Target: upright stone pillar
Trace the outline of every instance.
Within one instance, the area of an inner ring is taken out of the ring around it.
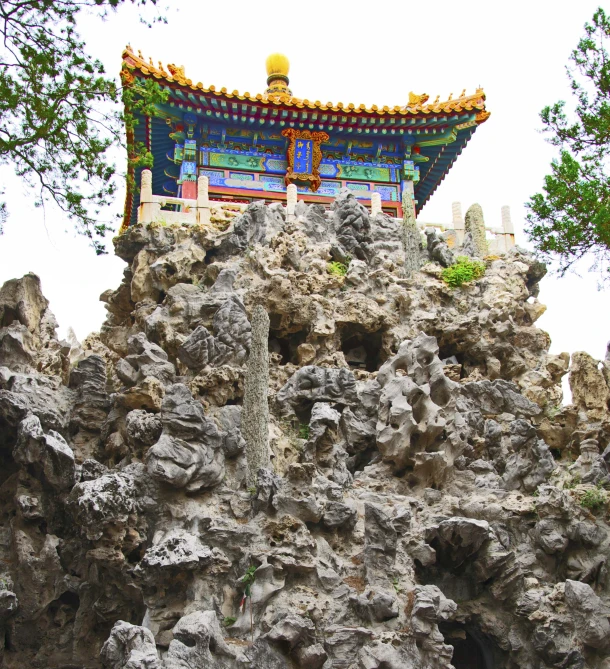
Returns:
[[[146,224],[154,221],[156,214],[160,209],[160,204],[153,203],[152,182],[152,170],[144,169],[141,174],[140,203],[138,210],[138,222]]]
[[[298,199],[297,190],[297,186],[294,184],[289,184],[286,189],[287,193],[286,220],[289,222],[294,221],[296,217],[295,212]]]
[[[381,197],[380,193],[375,191],[371,195],[371,216],[374,217],[379,213],[382,213],[382,208]]]
[[[413,187],[412,182],[407,182],[412,188],[405,187],[402,194],[403,222],[403,245],[405,257],[405,275],[410,276],[412,272],[420,270],[420,234],[417,226],[413,201]]]
[[[506,205],[501,208],[502,225],[504,237],[505,248],[507,251],[515,245],[514,229],[511,217],[510,210],[509,206]]]
[[[465,225],[460,202],[452,202],[452,219],[453,227],[456,233],[458,244],[463,243],[464,237],[464,231]]]
[[[252,318],[252,334],[249,358],[247,362],[246,369],[241,430],[246,443],[247,475],[248,487],[256,487],[258,470],[262,468],[269,469],[270,463],[268,441],[268,426],[269,422],[268,393],[269,368],[268,341],[270,322],[268,314],[262,306],[258,305],[254,307]]]
[[[207,176],[202,175],[198,178],[197,199],[197,222],[208,226],[211,222],[209,195],[209,181]]]
[[[488,244],[486,238],[484,218],[482,209],[480,205],[475,203],[467,211],[465,219],[465,230],[467,235],[469,234],[472,240],[473,249],[476,256],[482,258],[489,254]]]

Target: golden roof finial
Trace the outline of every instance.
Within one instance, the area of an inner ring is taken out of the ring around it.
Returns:
[[[284,54],[278,53],[272,53],[266,60],[266,68],[268,77],[275,75],[280,75],[286,77],[288,77],[290,63],[288,59]]]
[[[267,82],[268,87],[267,92],[268,95],[291,94],[291,92],[288,88],[289,81],[288,77],[289,67],[290,66],[288,58],[284,55],[280,53],[273,53],[266,59],[266,68],[268,77]]]

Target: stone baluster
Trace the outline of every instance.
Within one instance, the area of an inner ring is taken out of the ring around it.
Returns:
[[[375,191],[371,195],[371,216],[374,218],[377,214],[382,213],[382,208],[381,197],[380,193]]]
[[[286,218],[287,222],[294,221],[296,217],[295,213],[297,202],[297,186],[294,184],[288,184],[286,191],[287,195]]]
[[[152,172],[147,169],[143,169],[141,175],[140,202],[138,210],[138,223],[146,224],[155,221],[162,205],[153,201],[152,184]]]
[[[452,202],[452,219],[453,227],[456,233],[457,239],[457,245],[459,245],[463,242],[465,230],[465,225],[460,202]]]
[[[512,221],[510,211],[510,207],[506,205],[501,208],[502,226],[503,231],[504,235],[504,240],[505,250],[507,251],[515,245],[514,227]]]
[[[202,175],[198,178],[197,199],[197,222],[204,225],[209,225],[211,222],[209,194],[209,181],[207,176]]]

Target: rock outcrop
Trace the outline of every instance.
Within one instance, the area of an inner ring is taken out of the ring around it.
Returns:
[[[81,344],[57,341],[53,317],[34,274],[8,282],[0,291],[0,477],[0,662],[8,669],[135,669],[238,668],[463,669],[467,667],[607,669],[610,665],[610,584],[608,580],[610,459],[609,356],[601,365],[584,353],[551,355],[549,336],[534,325],[544,308],[536,298],[545,267],[522,248],[486,259],[478,209],[468,210],[466,249],[449,248],[443,236],[429,230],[426,245],[409,215],[404,223],[367,210],[346,192],[330,211],[298,202],[294,220],[286,221],[282,206],[255,202],[223,232],[211,226],[150,225],[132,227],[115,240],[116,253],[128,263],[120,287],[102,294],[109,314],[100,332]],[[461,253],[482,258],[487,270],[479,280],[451,290],[440,275]],[[569,370],[574,404],[562,406],[561,379]]]

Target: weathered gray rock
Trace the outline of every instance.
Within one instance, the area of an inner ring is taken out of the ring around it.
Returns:
[[[309,408],[318,402],[339,402],[343,404],[352,405],[357,403],[356,384],[355,379],[351,371],[343,368],[338,369],[307,366],[298,370],[277,393],[276,400],[280,408],[281,413],[284,414]]]
[[[162,429],[162,423],[159,417],[155,414],[141,410],[133,410],[128,413],[125,419],[125,427],[128,437],[133,444],[141,444],[145,446],[149,446],[155,443],[159,439]]]
[[[588,412],[592,419],[599,419],[603,416],[608,416],[610,412],[610,388],[607,383],[602,372],[598,367],[598,362],[585,352],[575,352],[571,359],[569,380],[573,403]]]
[[[427,251],[429,259],[437,262],[444,267],[448,267],[456,263],[455,258],[447,243],[438,235],[435,229],[426,229]]]
[[[131,386],[148,377],[156,378],[165,385],[173,381],[175,374],[174,365],[168,361],[168,357],[164,350],[157,345],[149,341],[143,333],[131,336],[128,342],[129,354],[114,367],[117,375],[126,385]]]
[[[75,667],[125,669],[260,668],[459,669],[479,663],[501,667],[609,669],[608,490],[610,472],[607,365],[583,358],[573,360],[574,405],[562,406],[561,382],[570,356],[549,354],[550,337],[533,325],[544,309],[535,297],[546,268],[527,251],[517,247],[487,262],[485,278],[465,290],[449,291],[439,275],[452,256],[442,239],[429,233],[427,251],[408,207],[406,224],[379,212],[373,219],[353,197],[344,194],[332,212],[300,201],[288,222],[281,205],[254,204],[228,227],[213,213],[210,225],[134,225],[116,239],[117,252],[128,262],[120,287],[101,296],[109,312],[101,333],[69,347],[55,338],[55,322],[35,278],[23,278],[0,290],[0,328],[6,353],[0,367],[0,627],[8,642],[0,645],[2,667]],[[244,432],[268,459],[249,469]],[[328,270],[332,259],[349,267],[344,277]],[[473,256],[478,222],[465,237]],[[254,403],[243,390],[255,378]],[[245,383],[247,356],[256,368]],[[255,314],[269,315],[261,329]]]
[[[371,228],[369,214],[367,210],[354,196],[350,191],[344,190],[332,206],[334,227],[337,235],[337,239],[351,257],[361,260],[368,260],[369,246],[372,242],[370,234]]]
[[[101,653],[103,668],[108,669],[161,669],[162,665],[158,657],[153,634],[149,629],[122,621],[117,621],[113,626],[110,636],[103,646]]]
[[[443,521],[437,526],[426,529],[426,540],[436,551],[438,561],[448,568],[456,568],[463,564],[465,560],[473,556],[490,536],[489,524],[485,521],[480,520],[455,517]]]
[[[248,662],[241,652],[237,652],[230,648],[224,639],[215,611],[197,611],[181,618],[173,629],[173,639],[170,644],[164,664],[164,669],[187,669],[191,667],[206,666],[229,669],[237,666],[244,665]]]
[[[69,490],[75,484],[75,463],[74,454],[72,450],[60,434],[52,430],[45,435],[38,417],[30,414],[19,423],[17,443],[13,452],[13,456],[16,461],[22,464],[41,468],[41,475],[48,484],[58,491]]]
[[[608,608],[587,584],[566,579],[565,586],[565,599],[574,617],[578,637],[585,645],[593,648],[607,650],[610,646],[610,623],[608,619],[610,612]]]

